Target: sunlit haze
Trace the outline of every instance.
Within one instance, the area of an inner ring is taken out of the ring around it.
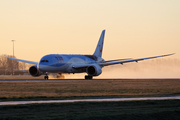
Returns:
[[[0,23],[0,54],[4,54],[13,55],[13,45],[11,40],[15,40],[14,44],[15,46],[15,55],[17,58],[35,61],[39,61],[41,57],[47,54],[92,54],[94,51],[102,30],[106,29],[105,42],[103,52],[103,57],[105,60],[122,58],[137,58],[172,53],[177,53],[170,58],[180,58],[180,0],[152,0],[148,1],[142,0],[127,0],[125,1],[119,0],[49,0],[0,0],[0,12],[1,16]]]
[[[177,53],[171,57],[180,58],[180,14],[180,0],[153,0],[149,1],[139,0],[128,0],[124,1],[118,0],[85,0],[40,0],[10,0],[12,1],[4,0],[0,0],[0,12],[1,16],[0,23],[0,54],[5,54],[12,55],[12,44],[11,40],[15,40],[15,56],[18,58],[30,60],[34,61],[38,61],[43,55],[55,53],[62,54],[92,54],[94,51],[102,30],[106,29],[105,41],[103,53],[103,58],[107,60],[112,59],[132,57],[133,58],[145,57],[169,53]]]

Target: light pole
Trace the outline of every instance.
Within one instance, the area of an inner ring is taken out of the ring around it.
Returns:
[[[13,43],[13,59],[14,57],[14,41],[16,40],[11,40]],[[14,74],[14,59],[13,61],[13,76]]]

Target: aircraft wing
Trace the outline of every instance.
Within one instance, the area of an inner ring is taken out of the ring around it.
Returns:
[[[26,60],[18,59],[10,57],[5,56],[7,55],[3,55],[6,57],[9,59],[10,59],[22,62],[33,64],[38,64],[38,62],[35,62]]]
[[[126,60],[120,61],[110,62],[104,63],[103,62],[101,63],[100,61],[99,65],[102,66],[106,66],[116,64],[121,64],[129,62],[136,62],[148,59],[151,59],[161,57],[169,56],[174,54],[175,53],[171,54],[162,55],[158,56],[150,57],[135,59]]]

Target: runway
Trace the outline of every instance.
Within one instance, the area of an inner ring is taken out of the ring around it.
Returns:
[[[138,101],[153,100],[180,100],[180,96],[172,96],[168,97],[145,97],[129,98],[112,98],[96,99],[80,99],[64,100],[47,100],[31,101],[10,101],[0,102],[1,107],[3,105],[15,105],[30,104],[35,104],[50,103],[68,103],[83,102],[112,102],[127,101]]]
[[[149,79],[145,78],[139,78],[135,79],[129,78],[123,78],[125,79],[121,78],[123,79],[51,79],[47,80],[43,79],[0,79],[0,83],[2,81],[78,81],[82,80],[83,81],[98,80],[180,80],[179,78],[147,78]]]

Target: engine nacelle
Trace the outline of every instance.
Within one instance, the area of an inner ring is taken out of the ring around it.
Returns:
[[[102,69],[99,65],[93,64],[95,65],[92,65],[88,67],[87,67],[86,71],[89,76],[97,76],[101,74],[102,73]]]
[[[36,77],[42,75],[42,71],[41,73],[38,68],[36,67],[38,66],[32,66],[29,68],[29,72],[31,76]]]

